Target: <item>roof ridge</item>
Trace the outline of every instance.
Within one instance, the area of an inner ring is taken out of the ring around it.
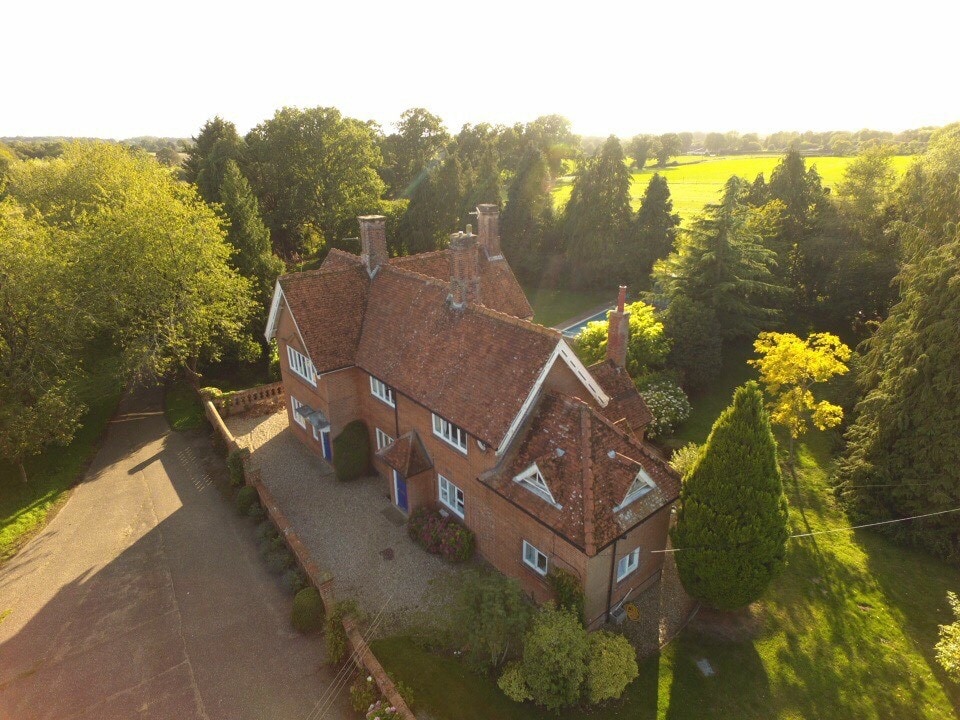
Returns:
[[[345,257],[358,264],[362,264],[362,258],[357,254],[338,248],[330,248],[326,257],[328,257],[332,254]]]
[[[503,321],[516,326],[532,330],[542,335],[554,338],[558,340],[562,339],[562,335],[560,332],[531,321],[520,318],[492,309],[485,305],[476,303],[469,303],[467,307],[473,311],[490,316],[495,319]]]
[[[671,472],[675,472],[664,457],[644,440],[635,437],[622,429],[588,405],[587,408],[600,422],[643,453],[649,458],[666,466]]]
[[[583,512],[584,544],[588,556],[595,550],[595,507],[593,487],[594,483],[591,436],[591,426],[589,410],[588,406],[583,405],[580,409],[582,472],[582,490]]]
[[[355,272],[360,265],[359,262],[356,266],[344,267],[326,268],[322,267],[309,270],[300,271],[285,273],[277,277],[278,281],[289,279],[301,279],[313,277],[321,275],[330,275],[338,273]]]
[[[447,287],[447,283],[443,282],[436,278],[411,270],[393,265],[388,264],[380,267],[381,271],[390,272],[412,279],[418,280],[426,284],[433,285],[439,287]]]
[[[400,263],[410,260],[420,258],[437,256],[449,252],[448,248],[438,250],[399,256],[389,259],[388,264],[397,265],[392,261],[397,261]]]

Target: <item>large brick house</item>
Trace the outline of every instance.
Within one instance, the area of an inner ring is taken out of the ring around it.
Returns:
[[[505,574],[518,578],[525,590],[540,602],[552,596],[545,576],[557,567],[577,576],[584,587],[586,620],[592,628],[621,613],[623,603],[658,580],[665,548],[671,508],[678,495],[679,477],[643,438],[651,415],[624,368],[629,329],[621,291],[618,309],[611,313],[607,360],[585,368],[559,332],[532,323],[533,310],[500,250],[498,209],[493,204],[478,207],[478,235],[457,233],[446,250],[389,259],[383,216],[360,217],[362,256],[332,250],[318,270],[282,276],[277,282],[265,336],[277,341],[291,429],[310,450],[332,460],[333,439],[350,422],[361,418],[369,430],[375,466],[393,503],[405,514],[421,506],[433,506],[461,521],[475,533],[478,553]]]

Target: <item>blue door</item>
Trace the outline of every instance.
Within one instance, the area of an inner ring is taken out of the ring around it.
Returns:
[[[323,457],[328,461],[332,460],[332,449],[329,431],[321,431],[321,437],[323,452]]]
[[[404,477],[395,470],[394,469],[393,474],[395,486],[395,491],[396,503],[399,508],[405,512],[409,511],[408,510],[407,485]]]

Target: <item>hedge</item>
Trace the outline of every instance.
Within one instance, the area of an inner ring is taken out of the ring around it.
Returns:
[[[333,441],[333,463],[337,479],[343,481],[353,480],[368,474],[370,466],[370,449],[369,434],[366,424],[361,420],[356,420],[345,426],[343,430]]]

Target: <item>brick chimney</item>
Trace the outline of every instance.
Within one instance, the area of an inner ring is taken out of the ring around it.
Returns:
[[[479,250],[476,236],[472,234],[472,229],[468,224],[466,233],[456,233],[451,235],[450,246],[451,269],[450,280],[450,299],[454,308],[461,308],[468,302],[480,302]]]
[[[629,330],[629,313],[625,312],[626,286],[620,285],[619,290],[617,308],[608,314],[608,333],[606,357],[621,367],[625,368],[630,331]]]
[[[498,259],[503,257],[500,244],[499,215],[499,207],[495,204],[481,204],[477,206],[479,243],[486,255],[487,259]]]
[[[374,276],[381,265],[385,265],[389,257],[386,240],[385,217],[380,215],[359,216],[361,240],[361,258],[370,276]]]

